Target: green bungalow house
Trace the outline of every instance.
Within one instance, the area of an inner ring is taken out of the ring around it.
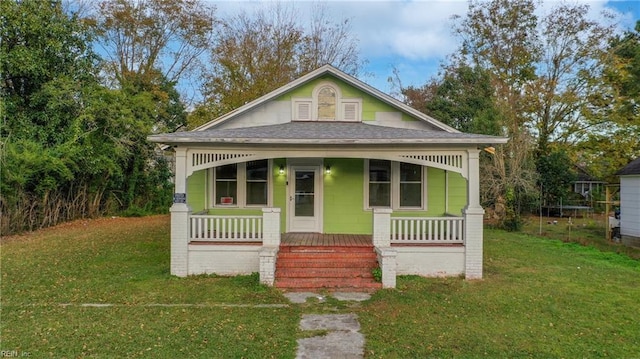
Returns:
[[[507,138],[462,133],[410,107],[327,64],[286,85],[192,131],[153,135],[148,140],[172,147],[175,157],[175,191],[171,214],[171,273],[178,276],[208,273],[227,275],[259,272],[261,283],[278,286],[284,268],[278,264],[285,259],[284,245],[307,244],[297,251],[304,254],[301,267],[312,267],[314,252],[319,258],[336,245],[346,249],[364,246],[378,266],[383,288],[395,287],[396,275],[451,276],[463,275],[468,279],[480,279],[483,274],[483,211],[479,202],[479,152],[483,147],[507,142]],[[308,272],[307,277],[319,277],[323,270]],[[309,246],[327,246],[324,250],[312,251]]]

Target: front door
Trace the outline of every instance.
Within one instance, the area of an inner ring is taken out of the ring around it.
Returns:
[[[288,213],[289,221],[289,232],[321,232],[322,228],[321,222],[322,198],[320,191],[321,175],[321,166],[291,166],[290,170],[289,203]]]

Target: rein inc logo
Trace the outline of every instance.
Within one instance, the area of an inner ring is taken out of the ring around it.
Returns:
[[[29,352],[17,350],[1,350],[0,353],[0,358],[19,358],[30,357],[31,354]]]

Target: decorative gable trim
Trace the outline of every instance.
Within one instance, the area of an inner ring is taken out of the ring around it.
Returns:
[[[196,171],[222,165],[247,161],[255,159],[261,159],[254,153],[240,153],[204,150],[198,150],[194,151],[189,151],[187,166],[187,177]]]
[[[425,122],[443,131],[451,133],[459,133],[461,132],[415,109],[353,77],[345,73],[330,65],[325,65],[281,87],[222,116],[194,129],[194,131],[200,131],[212,128],[239,116],[253,109],[258,106],[275,99],[291,90],[328,74],[359,90],[364,92],[412,117]]]

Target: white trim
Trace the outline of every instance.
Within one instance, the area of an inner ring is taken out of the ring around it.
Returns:
[[[373,207],[369,206],[369,161],[372,159],[365,159],[364,168],[364,183],[363,188],[364,192],[363,205],[364,210],[383,209],[387,208],[396,211],[425,211],[428,209],[427,196],[427,166],[422,165],[421,170],[421,207],[400,207],[400,161],[396,161],[384,159],[371,158],[375,160],[383,160],[391,162],[390,195],[390,207],[381,207],[377,206]],[[408,163],[414,164],[410,162],[404,162]]]
[[[273,159],[267,159],[267,204],[255,204],[251,205],[247,204],[246,185],[247,185],[246,174],[246,161],[236,163],[237,167],[236,173],[236,197],[232,205],[217,204],[216,201],[217,194],[215,188],[216,179],[215,172],[215,168],[220,166],[212,167],[207,170],[205,177],[209,191],[205,190],[205,195],[207,199],[206,208],[213,209],[232,208],[257,209],[267,207],[271,207],[273,202]]]
[[[351,122],[362,122],[362,99],[344,99],[340,104],[340,112],[339,116],[342,121]],[[346,106],[351,106],[355,107],[351,110],[348,110]],[[350,118],[346,115],[352,113],[353,117]]]
[[[322,81],[313,88],[312,94],[312,121],[321,121],[319,118],[319,113],[318,109],[319,103],[318,96],[319,98],[319,93],[322,89],[327,87],[332,89],[335,94],[335,98],[334,119],[323,119],[322,121],[328,122],[335,121],[341,121],[341,113],[340,109],[342,100],[342,94],[340,89],[335,83],[328,81]]]
[[[303,159],[287,159],[287,183],[286,214],[286,232],[316,232],[323,233],[323,215],[324,207],[323,198],[324,194],[323,192],[324,182],[323,159],[309,158]],[[293,224],[294,218],[294,205],[291,200],[295,197],[295,178],[291,178],[296,170],[312,170],[315,172],[314,179],[314,212],[315,224],[313,228],[308,230],[302,230],[294,228]]]
[[[425,122],[441,130],[452,133],[459,133],[461,132],[417,110],[355,78],[345,73],[330,65],[325,65],[273,91],[228,113],[196,128],[194,131],[200,131],[215,127],[247,112],[262,104],[275,99],[280,96],[313,80],[329,74],[335,77],[349,85],[417,119]]]
[[[436,149],[430,150],[409,147],[403,148],[399,146],[390,147],[380,146],[371,147],[367,146],[351,147],[347,146],[329,147],[320,145],[308,146],[304,148],[299,147],[288,149],[280,146],[260,147],[249,145],[244,145],[240,147],[231,146],[226,149],[212,150],[198,147],[187,149],[186,177],[190,176],[195,171],[222,165],[247,161],[278,158],[303,159],[346,158],[380,159],[392,161],[404,162],[442,169],[461,174],[463,178],[468,179],[468,148],[458,148],[447,150]],[[194,165],[190,160],[202,154],[207,154],[210,161]]]
[[[296,98],[291,100],[292,106],[292,121],[311,121],[313,118],[313,103],[310,99],[306,98]],[[301,111],[302,106],[306,106],[308,107],[305,111]],[[306,114],[306,116],[301,116],[301,114]]]

